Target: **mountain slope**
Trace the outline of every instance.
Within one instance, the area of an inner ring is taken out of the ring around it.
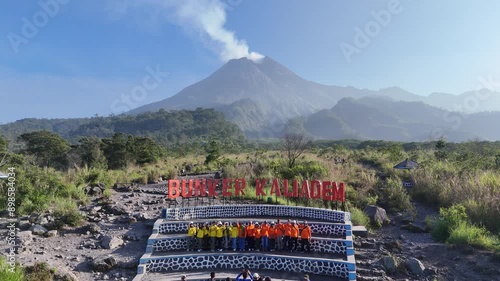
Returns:
[[[444,137],[450,141],[464,141],[478,138],[488,140],[499,140],[500,136],[500,112],[479,113],[467,115],[444,110],[419,102],[407,102],[397,101],[384,97],[371,96],[357,99],[345,98],[339,101],[335,106],[328,110],[323,110],[304,118],[297,118],[289,122],[287,129],[305,132],[316,137],[325,139],[340,138],[372,139],[402,141],[424,141]]]
[[[210,76],[182,90],[177,94],[164,100],[135,109],[129,113],[133,114],[162,109],[193,109],[199,107],[212,107],[224,112],[229,119],[237,124],[248,134],[255,133],[275,124],[270,122],[284,123],[290,118],[300,116],[306,116],[322,109],[331,108],[343,97],[362,97],[375,94],[383,95],[387,92],[389,97],[414,100],[420,98],[399,88],[391,88],[378,91],[362,90],[351,87],[328,86],[305,80],[269,57],[265,57],[261,62],[257,63],[246,58],[231,60],[224,65]],[[250,104],[250,108],[245,107]]]

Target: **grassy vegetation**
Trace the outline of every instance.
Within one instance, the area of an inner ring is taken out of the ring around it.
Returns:
[[[22,268],[18,265],[17,264],[13,272],[10,269],[9,265],[3,256],[0,256],[0,280],[5,281],[23,281],[24,279],[24,272]]]
[[[36,166],[29,155],[13,154],[9,156],[17,170],[17,189],[16,200],[18,214],[28,214],[52,209],[63,224],[78,225],[80,218],[78,206],[88,202],[89,198],[84,191],[84,186],[102,183],[106,186],[104,197],[111,197],[110,188],[116,183],[148,183],[160,178],[173,179],[183,170],[194,173],[220,169],[227,178],[246,178],[249,186],[243,199],[256,199],[255,190],[251,187],[257,178],[314,179],[341,181],[346,183],[346,206],[355,224],[368,224],[368,220],[362,211],[367,205],[379,205],[390,211],[415,215],[413,200],[442,210],[441,216],[430,222],[436,240],[458,244],[467,244],[492,249],[498,248],[498,241],[500,209],[498,204],[500,196],[500,142],[474,142],[455,144],[442,142],[426,143],[403,143],[368,141],[321,141],[316,143],[300,157],[292,168],[288,167],[285,152],[271,148],[280,146],[275,142],[262,144],[250,143],[240,148],[241,153],[232,153],[215,143],[204,153],[192,154],[170,151],[153,163],[139,165],[135,160],[120,169],[108,169],[109,165],[91,166],[74,166],[61,170]],[[271,198],[272,203],[324,207],[326,203],[321,200]],[[407,157],[419,163],[419,168],[412,170],[394,170],[393,166]],[[7,185],[4,180],[0,185],[0,204],[6,204]],[[411,180],[415,185],[408,191],[402,184],[402,180]],[[454,222],[451,218],[458,214],[460,219]],[[268,197],[258,199],[268,203]],[[346,159],[344,163],[337,163],[339,159]]]

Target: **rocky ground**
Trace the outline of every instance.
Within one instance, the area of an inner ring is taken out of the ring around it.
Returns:
[[[23,265],[31,265],[37,262],[46,262],[57,269],[58,275],[68,277],[72,280],[88,281],[95,280],[132,280],[135,275],[138,261],[145,251],[148,238],[152,231],[152,227],[162,208],[171,203],[161,193],[161,186],[150,185],[146,187],[129,187],[114,189],[108,201],[104,201],[97,195],[89,205],[81,208],[87,219],[84,225],[77,227],[63,227],[62,229],[49,231],[54,223],[50,213],[36,215],[21,218],[19,225],[20,246],[17,261]],[[391,223],[366,237],[355,237],[355,243],[359,280],[486,280],[490,281],[500,280],[500,262],[489,252],[468,247],[452,247],[434,242],[423,226],[425,216],[434,212],[430,209],[417,205],[419,215],[414,221],[398,214],[389,214]],[[2,219],[2,237],[6,237],[6,220]],[[0,246],[4,253],[9,246],[3,238]]]
[[[486,281],[500,281],[500,259],[488,251],[476,249],[469,246],[453,246],[434,242],[424,223],[425,217],[429,215],[436,216],[437,211],[414,202],[417,210],[417,215],[414,219],[400,214],[389,214],[390,223],[366,237],[355,237],[355,243],[358,280],[422,280],[457,281],[461,280]]]

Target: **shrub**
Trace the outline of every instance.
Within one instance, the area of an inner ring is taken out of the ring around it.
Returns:
[[[381,181],[377,185],[377,193],[379,201],[378,204],[383,207],[390,210],[395,211],[405,212],[410,214],[414,214],[415,209],[406,190],[399,179],[391,179],[393,178],[387,180],[387,183],[384,185]]]
[[[349,209],[351,216],[351,220],[353,225],[358,225],[369,226],[370,220],[368,216],[361,210],[355,207],[353,207]]]
[[[463,245],[470,245],[492,249],[494,242],[494,240],[488,233],[485,228],[475,226],[463,221],[461,221],[451,230],[450,235],[447,241],[452,244]]]
[[[467,222],[467,215],[465,211],[465,207],[459,204],[458,205],[454,205],[448,208],[440,208],[440,217],[436,220],[433,228],[431,232],[433,238],[438,241],[444,242],[450,237],[451,231],[461,223]]]
[[[7,262],[3,256],[0,256],[0,280],[5,281],[23,281],[24,279],[24,273],[22,268],[17,264],[16,265],[14,271],[10,271],[10,266]]]
[[[72,226],[76,226],[80,225],[84,218],[80,212],[75,201],[71,200],[63,200],[65,199],[56,201],[56,207],[54,211],[54,216],[59,223],[58,227],[63,225],[61,224],[66,224]]]
[[[48,264],[44,262],[42,263],[37,263],[32,266],[26,267],[25,270],[25,281],[51,281],[54,279],[55,271],[54,269],[50,268]]]

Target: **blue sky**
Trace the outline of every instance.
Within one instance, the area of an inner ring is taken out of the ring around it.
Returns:
[[[0,5],[0,98],[3,104],[0,114],[0,122],[4,123],[27,117],[80,117],[118,113],[117,101],[131,94],[135,87],[142,85],[152,69],[157,69],[162,73],[159,80],[149,81],[152,86],[138,98],[130,100],[126,107],[132,108],[169,97],[185,87],[207,76],[219,67],[229,58],[250,51],[272,57],[306,79],[326,84],[375,89],[398,86],[416,94],[427,95],[432,92],[446,92],[456,94],[475,89],[479,83],[478,76],[491,76],[496,81],[500,80],[500,38],[497,34],[500,26],[500,2],[493,0],[479,1],[421,1],[403,0],[363,1],[207,0],[190,1],[156,0],[133,1],[129,0],[41,0],[37,1],[3,1]],[[388,15],[391,20],[380,21],[366,44],[356,45],[357,28],[365,33],[377,21],[375,14]],[[341,48],[342,44],[351,46],[357,50],[347,59]],[[28,30],[26,21],[34,25],[36,31]]]

